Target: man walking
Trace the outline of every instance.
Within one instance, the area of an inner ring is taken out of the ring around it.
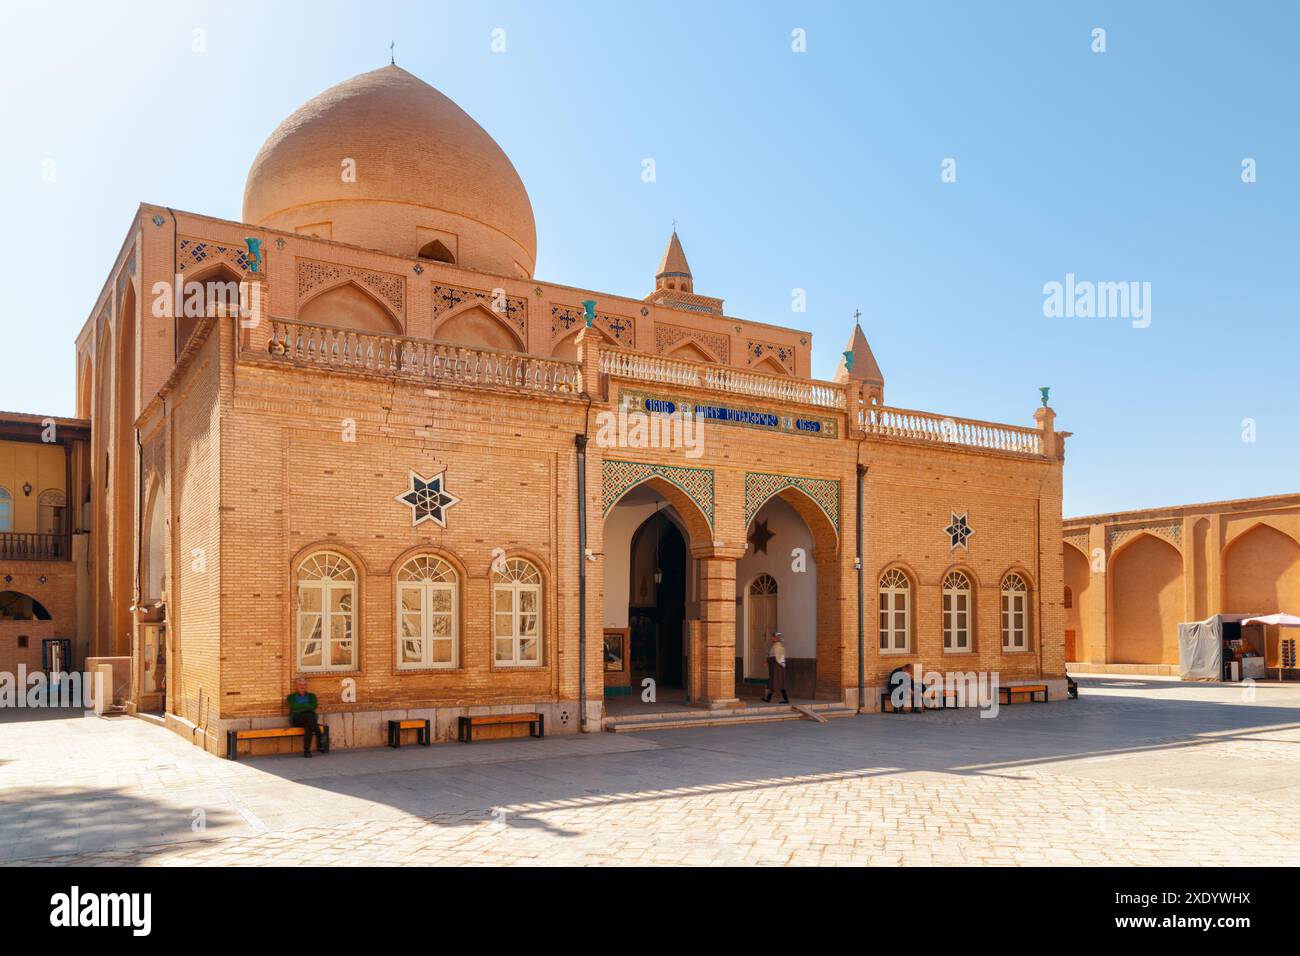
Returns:
[[[290,714],[290,725],[304,728],[304,757],[311,758],[311,741],[314,734],[317,741],[317,750],[321,753],[321,730],[316,713],[318,704],[316,695],[307,691],[308,682],[305,678],[299,677],[296,682],[296,692],[289,694],[287,698]]]
[[[773,693],[779,691],[783,702],[788,704],[789,700],[786,688],[786,653],[784,645],[781,640],[781,631],[775,631],[771,636],[767,660],[768,664],[769,688],[767,695],[762,699],[765,703],[771,701]]]

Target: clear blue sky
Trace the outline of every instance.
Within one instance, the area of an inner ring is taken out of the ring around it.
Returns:
[[[815,376],[831,376],[857,310],[886,378],[888,404],[1028,425],[1042,385],[1050,385],[1059,427],[1069,431],[1066,514],[1300,491],[1300,304],[1297,300],[1300,226],[1300,14],[1295,3],[672,3],[223,3],[6,3],[0,13],[0,99],[7,142],[0,156],[5,221],[0,244],[7,267],[0,408],[66,414],[73,412],[73,345],[140,200],[238,220],[245,172],[259,145],[285,115],[327,86],[386,63],[394,39],[398,63],[449,94],[497,139],[523,176],[537,216],[539,278],[625,295],[645,295],[675,216],[700,292],[725,297],[729,314],[813,331]],[[1152,283],[1150,328],[1121,319],[1044,318],[1042,285],[1071,273],[1088,280]],[[791,313],[791,289],[807,289],[807,313]],[[944,158],[957,159],[957,182],[939,181]],[[1257,160],[1258,182],[1241,182],[1243,158]],[[792,29],[806,29],[807,53],[791,52]],[[1091,52],[1093,27],[1106,29],[1106,53]],[[657,182],[641,182],[642,159],[656,160]],[[491,52],[493,29],[505,29],[506,52]],[[1256,421],[1256,441],[1242,441],[1244,418]],[[194,29],[205,30],[206,52],[193,52]],[[45,159],[55,160],[55,182],[42,181]]]

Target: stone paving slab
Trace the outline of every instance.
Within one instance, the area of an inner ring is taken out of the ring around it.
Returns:
[[[1080,701],[1004,707],[995,720],[967,711],[655,732],[556,736],[547,739],[338,752],[308,761],[290,755],[229,762],[201,752],[167,731],[125,717],[111,720],[0,718],[0,861],[10,864],[205,865],[485,865],[508,864],[640,865],[925,864],[1300,864],[1290,822],[1300,790],[1300,687],[1242,689],[1106,677],[1083,681]],[[1224,819],[1250,821],[1225,837]]]

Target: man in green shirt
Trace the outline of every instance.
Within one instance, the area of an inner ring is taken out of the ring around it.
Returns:
[[[317,717],[317,696],[307,691],[308,683],[304,677],[299,677],[296,682],[296,692],[287,696],[291,725],[304,728],[304,757],[311,758],[311,741],[314,734],[317,740],[317,750],[321,753],[321,729]]]

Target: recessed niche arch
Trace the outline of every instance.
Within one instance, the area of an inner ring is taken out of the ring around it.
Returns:
[[[308,324],[384,334],[403,334],[402,323],[376,298],[367,290],[355,282],[349,281],[321,291],[298,307],[298,321]]]
[[[525,351],[525,344],[517,332],[506,323],[500,316],[481,304],[476,302],[451,313],[442,320],[435,330],[435,339],[469,347],[516,352]]]

